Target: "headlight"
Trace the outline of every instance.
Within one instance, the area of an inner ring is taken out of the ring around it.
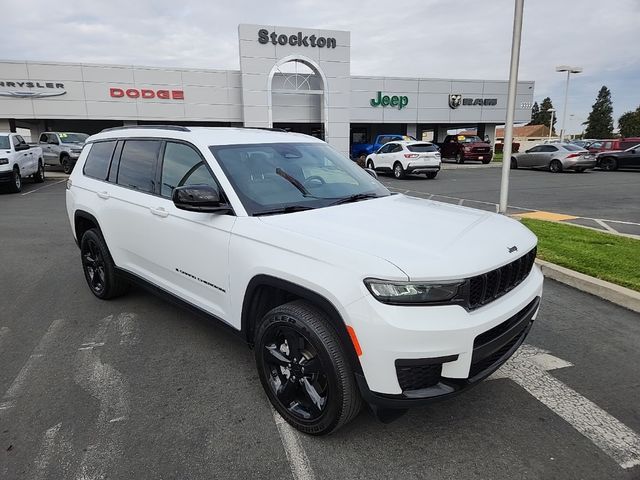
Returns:
[[[465,282],[461,280],[444,282],[397,282],[373,279],[366,279],[365,284],[371,293],[378,301],[388,304],[402,304],[415,305],[441,303],[455,300],[462,299],[461,290]]]
[[[0,158],[0,165],[5,165],[9,163],[9,162],[8,158]]]

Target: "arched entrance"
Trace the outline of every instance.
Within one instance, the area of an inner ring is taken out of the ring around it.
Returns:
[[[280,59],[271,70],[268,81],[269,126],[312,135],[322,139],[326,138],[328,130],[328,120],[326,79],[316,62],[304,56],[291,55]]]

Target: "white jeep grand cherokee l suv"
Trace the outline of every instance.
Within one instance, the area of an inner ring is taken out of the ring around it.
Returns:
[[[259,376],[270,402],[289,423],[303,432],[319,435],[334,431],[356,416],[364,399],[379,418],[387,420],[411,406],[454,395],[486,378],[512,355],[525,338],[538,311],[544,277],[535,265],[536,237],[513,219],[483,211],[393,194],[368,173],[318,139],[300,134],[252,129],[155,126],[112,129],[90,137],[67,184],[66,202],[73,233],[81,251],[82,267],[90,289],[97,298],[108,299],[124,293],[130,281],[136,281],[229,325],[253,347]]]

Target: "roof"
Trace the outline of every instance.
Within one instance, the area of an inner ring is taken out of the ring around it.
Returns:
[[[229,127],[198,127],[144,126],[137,128],[133,126],[107,130],[89,137],[88,142],[99,140],[122,138],[136,138],[143,137],[180,139],[200,144],[204,146],[215,145],[252,144],[265,143],[316,143],[323,142],[315,137],[298,133],[249,128]]]

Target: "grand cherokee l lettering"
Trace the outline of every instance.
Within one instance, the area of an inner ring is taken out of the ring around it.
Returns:
[[[336,430],[356,416],[364,400],[380,418],[389,418],[396,412],[461,392],[490,375],[514,353],[528,333],[537,314],[544,279],[535,264],[536,237],[516,221],[498,214],[393,194],[368,173],[315,137],[292,133],[236,128],[139,127],[110,130],[90,137],[67,184],[66,203],[73,234],[79,246],[82,269],[92,294],[104,300],[124,294],[130,281],[142,283],[228,325],[254,349],[257,370],[268,399],[287,422],[303,432],[320,436]]]

